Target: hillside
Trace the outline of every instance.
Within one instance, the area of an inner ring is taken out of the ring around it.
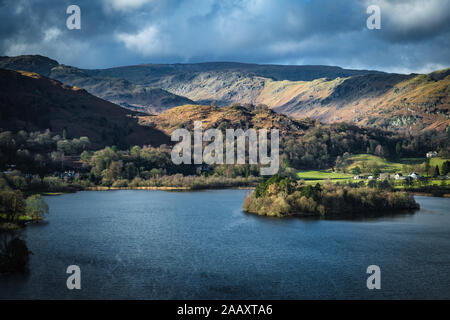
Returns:
[[[219,106],[242,103],[264,104],[278,112],[298,118],[310,117],[326,123],[345,121],[361,125],[396,130],[416,129],[414,130],[432,129],[445,130],[450,124],[449,112],[450,100],[450,86],[449,69],[426,75],[370,74],[331,79],[322,78],[306,81],[277,80],[251,75],[246,76],[239,72],[202,73],[186,80],[175,77],[161,80],[157,85],[178,95],[185,96],[199,103],[208,104],[213,101]]]
[[[17,57],[0,57],[0,68],[15,70],[23,70],[36,73],[62,82],[65,84],[82,88],[92,94],[128,109],[146,113],[158,113],[166,109],[185,104],[195,104],[195,102],[187,98],[179,96],[161,89],[132,83],[126,80],[112,77],[93,76],[84,70],[69,66],[61,65],[56,61],[42,56],[19,56]]]
[[[315,85],[313,90],[304,83],[298,83],[297,86],[307,89],[295,91],[296,95],[292,100],[286,103],[276,104],[275,110],[296,117],[311,117],[326,122],[344,121],[353,122],[359,125],[383,128],[393,130],[411,129],[418,130],[430,129],[445,130],[450,124],[449,112],[450,104],[450,68],[425,75],[368,75],[330,81],[321,80]]]
[[[127,108],[148,113],[159,113],[176,106],[191,104],[226,106],[238,103],[265,104],[277,112],[289,115],[299,119],[309,117],[327,123],[346,121],[364,126],[403,131],[411,130],[418,131],[433,129],[443,131],[450,125],[449,110],[450,82],[449,69],[438,71],[425,75],[403,75],[364,70],[350,70],[329,66],[294,66],[264,65],[224,62],[188,64],[147,64],[98,70],[86,70],[60,65],[56,61],[40,56],[21,56],[19,57],[0,57],[0,67],[15,69],[17,68],[40,73],[68,84],[84,88],[91,93]]]
[[[449,112],[450,81],[448,69],[425,75],[412,75],[393,74],[362,70],[358,71],[324,66],[291,66],[257,65],[234,63],[205,63],[201,64],[145,65],[86,71],[94,75],[123,78],[135,83],[150,84],[178,95],[186,97],[201,104],[209,104],[213,102],[220,107],[236,103],[265,104],[276,111],[299,118],[310,117],[328,123],[343,121],[353,122],[358,125],[398,130],[426,130],[431,129],[444,130],[450,125]]]
[[[279,129],[280,135],[284,137],[288,136],[295,137],[301,136],[305,131],[314,126],[314,122],[305,120],[301,121],[293,119],[287,116],[277,113],[272,110],[265,108],[250,106],[235,106],[223,107],[192,105],[185,105],[168,110],[156,116],[140,116],[140,124],[156,127],[156,128],[170,135],[175,129],[182,128],[193,130],[195,121],[202,121],[202,129],[216,128],[221,130],[235,128],[245,130],[249,128],[260,129],[269,129],[274,128]]]
[[[158,145],[169,142],[168,137],[156,129],[139,126],[137,116],[118,106],[94,96],[82,89],[62,84],[58,81],[47,78],[37,74],[23,71],[19,72],[8,70],[0,69],[0,129],[16,131],[23,129],[29,131],[50,129],[61,134],[64,129],[70,137],[88,136],[96,147],[108,145],[140,145],[147,144]]]

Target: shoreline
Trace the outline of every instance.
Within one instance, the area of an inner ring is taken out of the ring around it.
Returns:
[[[80,191],[105,191],[128,190],[148,190],[171,191],[177,192],[192,191],[231,189],[248,190],[253,190],[256,186],[244,186],[234,187],[236,186],[211,188],[212,187],[205,188],[179,187],[167,187],[163,186],[157,187],[154,186],[150,187],[116,187],[97,186],[93,187],[84,187],[78,190],[74,191],[47,192],[32,191],[32,193],[40,194],[44,196],[55,196],[73,193]],[[423,196],[443,198],[450,198],[450,193],[443,193],[438,195],[430,192],[422,192],[418,191],[416,192],[408,190],[403,190],[399,189],[394,192],[401,191],[407,192],[416,196]]]
[[[113,187],[98,186],[94,187],[85,187],[79,191],[103,191],[126,190],[149,190],[172,191],[195,191],[210,190],[231,189],[235,189],[250,190],[255,188],[254,186],[236,187],[232,186],[228,187],[208,188],[203,188],[181,187],[163,187],[165,186],[157,187]]]
[[[450,193],[445,193],[441,195],[437,195],[432,193],[421,192],[417,192],[405,191],[414,195],[415,196],[425,196],[429,197],[446,198],[450,198]]]

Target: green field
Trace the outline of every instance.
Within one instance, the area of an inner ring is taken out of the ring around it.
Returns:
[[[430,161],[430,166],[435,167],[437,164],[441,170],[442,167],[442,164],[446,161],[450,160],[450,159],[449,159],[438,157],[434,158],[431,158]]]
[[[427,158],[401,158],[400,164],[413,165],[422,164],[426,159]]]
[[[330,170],[319,170],[313,171],[315,170],[307,171],[299,171],[296,176],[300,179],[307,180],[318,181],[330,179],[332,180],[343,179],[348,179],[353,177],[353,175],[351,174],[347,174],[343,173],[333,172],[329,169]]]
[[[441,187],[445,188],[449,186],[450,186],[450,182],[447,180],[430,179],[424,184],[416,183],[413,185],[407,187],[410,189],[420,189],[424,187]],[[405,185],[401,182],[396,182],[394,185],[394,189],[404,189]]]
[[[350,157],[347,161],[350,163],[346,168],[346,171],[352,171],[350,170],[358,165],[363,172],[369,172],[373,170],[372,168],[379,168],[383,172],[393,173],[397,172],[401,172],[402,168],[405,163],[394,162],[390,162],[384,158],[368,154],[359,154]],[[424,160],[422,158],[422,163]],[[408,164],[412,162],[408,162]]]

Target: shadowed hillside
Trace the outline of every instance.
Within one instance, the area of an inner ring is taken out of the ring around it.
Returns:
[[[96,97],[77,87],[69,86],[37,74],[23,71],[19,72],[8,70],[0,69],[0,129],[16,131],[23,129],[29,131],[50,129],[54,132],[62,133],[64,129],[69,137],[88,136],[95,146],[116,145],[124,146],[136,144],[140,145],[147,144],[158,145],[169,142],[168,137],[156,129],[139,126],[136,115],[118,106]]]
[[[187,104],[195,104],[195,102],[187,98],[179,96],[161,89],[132,83],[126,80],[112,77],[93,76],[87,71],[73,67],[64,65],[60,65],[57,61],[41,56],[0,57],[0,68],[15,70],[24,70],[37,73],[44,76],[57,80],[69,85],[83,88],[92,94],[121,106],[125,108],[146,113],[158,113],[166,109],[176,106]]]
[[[88,70],[90,74],[98,76],[117,77],[125,79],[135,83],[141,83],[150,84],[160,82],[162,78],[181,77],[191,78],[203,73],[230,73],[237,72],[245,76],[258,76],[278,80],[303,81],[311,81],[315,79],[322,78],[334,79],[338,77],[347,77],[357,75],[376,73],[382,73],[377,71],[359,70],[351,70],[333,66],[323,66],[317,65],[307,66],[277,65],[265,65],[230,62],[208,62],[206,63],[180,64],[144,64],[132,66],[128,66],[98,70]]]

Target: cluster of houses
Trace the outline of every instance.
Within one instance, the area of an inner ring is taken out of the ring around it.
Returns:
[[[426,178],[422,176],[415,172],[413,172],[409,174],[404,176],[403,175],[402,173],[396,173],[395,175],[391,176],[390,174],[386,173],[381,173],[379,177],[378,176],[378,180],[388,180],[392,179],[399,180],[405,180],[409,179],[418,180],[424,179]],[[360,180],[364,179],[373,180],[376,178],[374,176],[370,175],[368,176],[356,175],[352,178],[355,180]],[[450,178],[447,174],[447,176],[442,176],[436,178],[444,180],[446,179],[450,179]]]
[[[414,172],[406,176],[403,176],[402,173],[397,173],[392,177],[396,180],[405,180],[409,178],[414,179],[420,179],[423,177],[418,174]],[[366,176],[360,175],[356,175],[352,178],[355,180],[361,180],[365,179],[370,180],[375,180],[376,178],[372,175]],[[378,180],[387,180],[392,179],[391,175],[387,173],[381,173],[379,177],[378,176]]]
[[[409,179],[418,180],[426,178],[422,176],[415,172],[413,172],[409,174],[404,176],[403,175],[402,173],[397,173],[391,177],[391,175],[387,173],[381,173],[379,177],[378,176],[378,180],[388,180],[394,178],[392,179],[399,180],[405,180]],[[375,178],[374,176],[370,175],[368,176],[356,175],[352,178],[355,180],[359,180],[363,179],[374,180]],[[426,152],[426,157],[429,158],[434,158],[438,156],[438,153],[435,151],[431,151],[427,153]],[[449,175],[445,176],[441,176],[437,177],[439,179],[445,180],[446,179],[450,179]]]
[[[378,178],[376,178],[372,175],[366,176],[360,175],[356,175],[352,178],[355,180],[365,180],[363,179],[372,180],[376,180],[374,179],[383,180],[388,180],[394,178],[392,179],[399,180],[405,180],[409,178],[414,179],[420,179],[423,177],[418,174],[414,172],[406,176],[403,176],[402,173],[397,173],[392,177],[390,174],[386,173],[381,173]]]
[[[412,179],[419,179],[424,178],[418,174],[414,172],[413,172],[406,176],[403,176],[402,173],[397,173],[394,175],[394,179],[397,180],[406,180],[408,177]]]

